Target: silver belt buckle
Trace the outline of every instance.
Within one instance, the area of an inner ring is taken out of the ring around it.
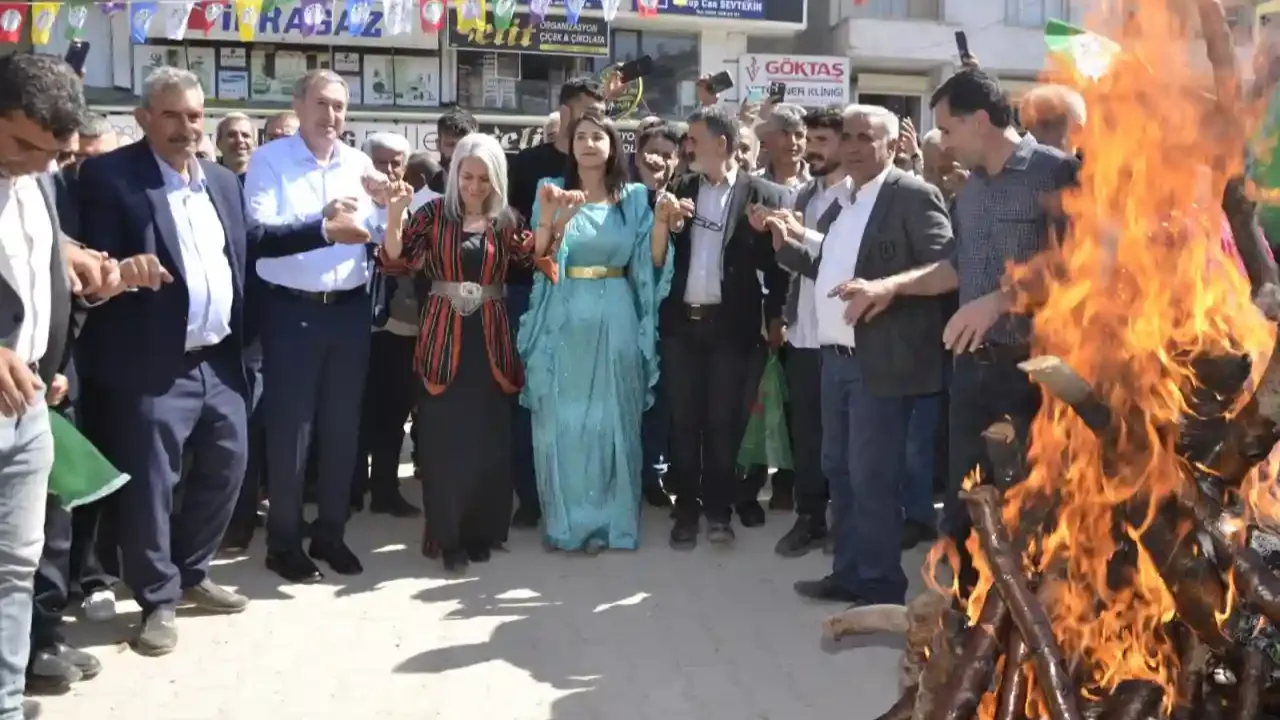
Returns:
[[[459,294],[461,298],[468,300],[475,300],[481,298],[483,291],[483,286],[474,282],[464,281],[459,284]]]

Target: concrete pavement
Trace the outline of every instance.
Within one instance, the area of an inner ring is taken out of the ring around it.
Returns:
[[[181,616],[179,649],[167,658],[149,659],[135,655],[123,643],[137,619],[137,605],[122,601],[116,622],[99,625],[73,621],[68,629],[71,640],[96,653],[105,666],[101,675],[62,697],[41,699],[45,718],[179,720],[676,720],[873,720],[896,699],[900,641],[880,636],[836,651],[820,643],[821,620],[840,606],[810,604],[793,595],[792,581],[826,574],[831,559],[817,552],[796,560],[775,557],[771,547],[792,522],[789,514],[773,512],[764,528],[738,529],[738,546],[725,552],[702,545],[692,553],[677,553],[666,546],[667,514],[646,508],[642,550],[589,557],[543,551],[536,533],[514,531],[510,549],[461,578],[450,578],[418,552],[419,522],[359,514],[352,521],[347,539],[367,564],[364,576],[311,586],[284,586],[262,566],[261,536],[247,557],[219,561],[214,578],[249,595],[254,602],[244,614],[230,617]],[[903,560],[917,590],[921,554],[916,552]]]

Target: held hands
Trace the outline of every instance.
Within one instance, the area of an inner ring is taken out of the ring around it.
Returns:
[[[847,302],[844,318],[851,325],[855,325],[860,321],[870,320],[888,307],[892,302],[896,293],[892,284],[883,280],[867,280],[854,278],[839,285],[829,293],[829,297],[839,297]]]
[[[667,227],[674,232],[679,232],[688,218],[692,216],[695,208],[693,200],[687,198],[681,199],[666,191],[660,191],[655,206],[655,218],[656,222]]]
[[[364,190],[378,207],[386,207],[388,203],[388,196],[394,184],[386,175],[375,170],[370,170],[360,179]]]
[[[172,283],[174,278],[162,265],[157,256],[152,254],[140,254],[118,262],[118,284],[126,288],[147,288],[153,290],[159,290],[162,285]]]
[[[108,271],[108,256],[104,253],[69,243],[63,243],[62,248],[64,263],[66,267],[71,291],[76,296],[97,296],[103,287]]]
[[[324,231],[326,239],[331,243],[340,244],[363,244],[369,242],[371,237],[368,231],[356,218],[355,214],[359,206],[358,201],[354,198],[348,197],[331,200],[324,208]]]
[[[550,183],[544,183],[539,191],[538,199],[543,209],[551,211],[552,222],[557,232],[562,231],[578,210],[585,202],[585,193],[579,190],[566,190]]]
[[[9,418],[19,417],[40,398],[43,385],[39,378],[23,360],[14,351],[0,347],[0,415]]]
[[[67,378],[60,373],[55,375],[45,392],[45,396],[46,404],[50,407],[57,407],[65,400],[69,389],[69,384]]]

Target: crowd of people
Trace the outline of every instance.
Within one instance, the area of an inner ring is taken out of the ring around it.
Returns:
[[[438,162],[392,132],[370,135],[358,150],[341,142],[349,94],[341,76],[317,69],[297,81],[292,111],[270,119],[261,146],[250,117],[227,114],[206,148],[204,94],[194,74],[165,66],[148,76],[135,116],[145,137],[119,147],[108,122],[87,112],[79,79],[55,58],[19,54],[0,58],[0,477],[0,720],[33,715],[22,694],[57,692],[100,672],[96,658],[66,643],[59,625],[73,607],[93,622],[113,618],[118,584],[142,607],[132,648],[151,656],[177,648],[179,603],[218,613],[243,612],[248,600],[210,577],[214,554],[247,550],[264,513],[267,569],[296,584],[363,570],[343,531],[353,511],[422,518],[421,552],[453,573],[489,559],[514,529],[539,529],[547,549],[591,553],[638,548],[642,503],[671,513],[670,547],[732,546],[736,528],[765,524],[762,490],[771,481],[770,509],[795,513],[775,552],[790,558],[826,547],[832,573],[794,585],[808,599],[868,604],[904,602],[901,550],[936,538],[935,486],[945,494],[941,531],[963,539],[968,524],[954,502],[963,477],[982,457],[981,432],[997,418],[1031,418],[1040,397],[1015,365],[1029,355],[1027,319],[1010,313],[1004,266],[1042,251],[1060,217],[1054,194],[1073,181],[1079,162],[1068,142],[1086,110],[1070,89],[1044,86],[1023,99],[1021,118],[996,78],[971,63],[942,84],[930,100],[937,127],[918,139],[911,122],[879,106],[729,109],[700,84],[703,106],[681,124],[646,117],[629,154],[606,110],[614,88],[583,78],[564,83],[545,143],[509,157],[464,108],[451,108],[438,120]],[[118,493],[70,512],[46,488],[54,455],[47,408],[63,413],[130,479]],[[762,368],[771,352],[784,363],[794,469],[740,468],[736,459]],[[402,494],[398,469],[408,421],[422,506]],[[1257,237],[1236,238],[1243,255],[1255,256]]]

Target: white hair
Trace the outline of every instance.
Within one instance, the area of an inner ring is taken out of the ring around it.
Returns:
[[[347,81],[339,74],[329,69],[320,68],[309,71],[295,81],[292,94],[294,101],[300,101],[305,100],[306,96],[313,87],[335,84],[341,86],[345,94],[349,94],[349,87]]]
[[[169,66],[161,66],[152,71],[143,82],[143,90],[141,97],[144,108],[150,106],[152,100],[156,95],[174,90],[179,90],[183,92],[195,91],[203,91],[199,78],[190,71]]]
[[[399,133],[383,131],[371,134],[367,137],[362,145],[361,150],[367,155],[371,155],[375,149],[385,149],[407,157],[411,151],[411,146],[407,137]]]
[[[941,129],[935,128],[925,133],[921,140],[921,147],[932,145],[941,145],[942,141]]]
[[[507,183],[507,161],[505,152],[497,139],[483,132],[474,132],[460,139],[451,158],[443,204],[446,215],[456,221],[461,221],[465,215],[461,202],[458,177],[463,161],[472,158],[480,160],[486,167],[493,191],[485,203],[484,214],[494,221],[507,209],[508,190]]]
[[[846,107],[844,113],[844,118],[857,117],[862,117],[879,124],[889,140],[896,140],[900,133],[900,122],[898,116],[886,108],[876,105],[854,104]]]

